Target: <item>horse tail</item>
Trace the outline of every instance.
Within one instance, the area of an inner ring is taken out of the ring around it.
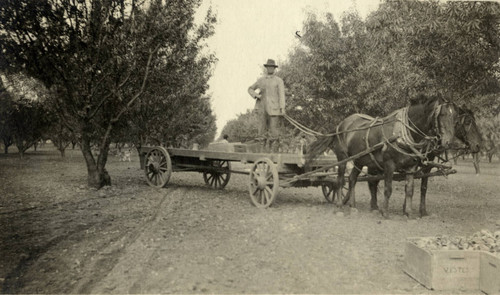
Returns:
[[[308,151],[306,159],[306,165],[308,165],[316,158],[323,153],[329,148],[331,148],[336,138],[335,134],[334,136],[321,136],[308,147]]]

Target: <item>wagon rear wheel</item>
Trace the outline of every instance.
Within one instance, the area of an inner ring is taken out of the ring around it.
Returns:
[[[161,188],[161,187],[165,187],[169,180],[172,172],[172,166],[170,157],[168,153],[165,149],[161,147],[157,147],[148,152],[145,158],[145,174],[147,182],[150,186]]]
[[[217,160],[210,163],[214,169],[209,171],[204,171],[203,174],[204,183],[214,188],[221,189],[225,187],[228,183],[230,179],[231,174],[230,173],[231,166],[229,161],[221,161]]]
[[[279,186],[279,175],[275,164],[270,159],[262,158],[255,162],[250,172],[250,181],[249,190],[252,203],[259,208],[266,208],[270,206],[278,194]]]
[[[328,184],[326,185],[321,185],[322,191],[325,198],[329,203],[334,203],[335,198],[337,194],[337,189],[336,185],[332,184]],[[342,188],[342,204],[344,205],[348,202],[347,193],[348,189],[346,185]]]

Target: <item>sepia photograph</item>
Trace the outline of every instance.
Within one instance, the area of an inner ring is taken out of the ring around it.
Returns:
[[[500,294],[500,1],[392,0],[0,0],[0,294]]]

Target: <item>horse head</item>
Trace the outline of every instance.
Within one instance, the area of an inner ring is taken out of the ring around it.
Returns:
[[[464,106],[458,108],[459,118],[455,129],[456,137],[466,144],[466,148],[472,153],[476,153],[480,151],[480,148],[482,144],[482,137],[478,127],[475,120],[474,113],[469,109]]]
[[[460,120],[459,113],[459,109],[457,105],[453,103],[438,99],[434,101],[432,113],[434,122],[433,123],[434,130],[435,135],[439,138],[439,144],[441,148],[446,149],[462,149],[466,146],[463,140],[457,137],[456,131],[456,127]]]

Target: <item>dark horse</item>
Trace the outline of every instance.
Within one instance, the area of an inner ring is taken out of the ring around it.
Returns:
[[[459,115],[457,124],[455,126],[455,134],[458,139],[465,143],[465,147],[463,150],[467,153],[469,152],[476,156],[479,153],[482,142],[482,138],[477,125],[472,111],[462,106],[458,109]],[[421,198],[419,210],[421,216],[427,216],[426,205],[426,196],[428,180],[428,176],[421,179],[421,190],[420,188]],[[377,189],[378,181],[377,183],[369,184],[372,201],[371,203],[377,203]],[[422,169],[422,173],[425,174],[429,173],[432,168],[430,165],[423,165]],[[432,161],[440,154],[432,153],[429,156],[429,160]]]
[[[385,199],[381,211],[382,215],[388,218],[388,207],[389,199],[392,193],[392,183],[394,171],[406,173],[406,195],[404,213],[409,215],[413,214],[412,198],[413,194],[413,174],[421,162],[426,160],[429,154],[442,151],[447,148],[461,148],[462,146],[455,137],[454,127],[459,118],[458,109],[455,105],[436,98],[429,98],[424,101],[396,111],[383,118],[375,118],[361,114],[354,114],[346,118],[338,125],[335,133],[321,137],[311,145],[308,157],[308,162],[329,148],[333,150],[339,162],[352,156],[354,165],[349,178],[349,190],[346,198],[351,202],[351,207],[355,207],[355,199],[354,190],[358,176],[365,165],[374,174],[384,174],[385,187],[384,192]],[[337,187],[337,196],[342,196],[342,189],[344,182],[344,175],[346,167],[345,163],[338,166]],[[338,205],[342,206],[342,200],[337,198]],[[377,208],[377,204],[371,203],[372,208]],[[366,153],[368,149],[373,149],[370,153]],[[374,145],[381,148],[374,149]]]

